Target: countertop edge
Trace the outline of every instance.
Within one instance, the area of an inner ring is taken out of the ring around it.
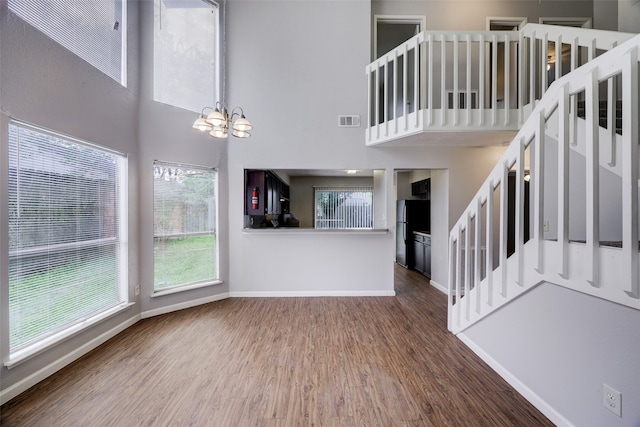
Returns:
[[[377,229],[355,230],[318,229],[306,228],[265,228],[261,229],[242,229],[242,234],[255,235],[268,235],[291,234],[302,235],[306,234],[313,235],[380,235],[389,233],[389,229]]]

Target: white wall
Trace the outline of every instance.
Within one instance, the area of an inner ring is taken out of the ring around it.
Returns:
[[[618,0],[618,31],[632,33],[640,33],[640,3],[635,0]],[[606,1],[602,0],[601,1],[606,3]]]
[[[462,334],[492,359],[493,365],[505,371],[511,379],[516,379],[547,405],[547,414],[554,416],[549,411],[556,411],[569,423],[576,426],[637,426],[640,420],[640,335],[637,328],[640,323],[640,311],[629,308],[550,284],[543,284],[468,329]],[[603,382],[622,393],[622,419],[602,407],[602,386]]]
[[[190,128],[200,112],[192,112],[153,101],[153,1],[140,2],[141,19],[139,25],[140,29],[141,63],[140,69],[139,118],[138,140],[139,144],[139,173],[138,182],[140,194],[140,226],[139,230],[140,248],[140,263],[141,309],[144,316],[217,299],[228,292],[228,219],[226,207],[228,203],[228,185],[226,155],[229,142],[212,138],[205,134]],[[218,172],[218,198],[219,208],[218,241],[220,254],[219,265],[219,278],[224,282],[219,285],[153,298],[153,199],[153,164],[156,160],[216,168]],[[212,99],[210,106],[217,101]]]
[[[337,127],[337,114],[360,114],[363,120],[367,112],[365,66],[369,61],[371,13],[368,2],[280,2],[245,1],[228,3],[227,35],[229,58],[227,82],[231,105],[241,105],[254,126],[251,139],[229,141],[229,213],[231,292],[308,291],[333,289],[335,279],[345,277],[354,289],[368,289],[374,292],[393,290],[394,221],[386,221],[391,233],[383,236],[353,236],[349,246],[340,244],[342,238],[325,236],[322,246],[313,234],[286,237],[282,234],[250,234],[242,232],[243,174],[245,168],[274,169],[384,169],[386,180],[386,218],[395,218],[394,169],[449,169],[449,187],[444,186],[443,193],[456,192],[451,205],[446,205],[440,233],[447,236],[449,223],[460,214],[504,149],[500,147],[472,149],[406,147],[372,148],[364,146],[364,128],[346,129]],[[350,267],[340,260],[354,258],[355,254],[375,268],[360,268],[359,261]],[[438,283],[447,284],[446,266],[434,266]],[[447,253],[447,238],[434,242],[433,252]],[[304,266],[313,265],[309,259],[330,267],[313,270],[313,280]],[[282,253],[295,253],[297,263],[290,262]],[[264,272],[273,270],[293,272],[271,276]],[[304,253],[309,260],[299,259]]]

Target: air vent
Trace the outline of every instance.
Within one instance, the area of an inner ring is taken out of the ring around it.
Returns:
[[[467,92],[458,92],[458,109],[467,109]],[[454,92],[450,91],[447,91],[447,109],[454,109]],[[477,91],[471,91],[471,109],[477,109]]]
[[[360,127],[360,116],[358,115],[339,115],[338,118],[338,126],[341,127]]]

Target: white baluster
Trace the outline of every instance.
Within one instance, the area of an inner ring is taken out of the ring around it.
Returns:
[[[623,56],[622,81],[622,103],[623,109],[622,116],[622,171],[623,193],[623,277],[625,277],[624,290],[631,297],[636,299],[640,298],[640,291],[638,267],[638,169],[639,141],[638,118],[639,111],[638,86],[638,47],[636,46]]]
[[[557,174],[558,178],[558,215],[557,219],[558,227],[557,238],[561,253],[559,273],[563,278],[568,278],[568,242],[569,220],[569,141],[570,118],[569,109],[570,99],[568,85],[566,83],[562,86],[558,106],[558,170]]]
[[[585,149],[586,157],[586,250],[587,256],[585,264],[587,268],[587,280],[593,287],[599,287],[599,171],[599,107],[598,76],[596,67],[589,74],[590,81],[585,86],[586,134],[586,145]]]

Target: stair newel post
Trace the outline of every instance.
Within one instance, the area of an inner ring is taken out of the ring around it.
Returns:
[[[515,245],[516,256],[518,260],[517,267],[516,283],[520,286],[523,286],[523,271],[522,264],[524,260],[523,253],[524,229],[524,162],[525,142],[523,138],[517,140],[518,148],[516,163],[515,162],[516,168],[515,213],[515,236],[516,240]]]
[[[544,226],[544,176],[545,164],[544,160],[545,144],[545,123],[546,121],[544,111],[541,109],[536,119],[535,144],[530,174],[530,180],[533,184],[533,202],[534,207],[533,218],[533,242],[535,250],[535,270],[541,274],[544,272],[543,261],[543,245],[542,245]]]
[[[557,199],[558,213],[557,222],[558,226],[557,239],[560,249],[561,256],[560,259],[559,275],[568,280],[568,241],[569,217],[569,132],[571,116],[569,112],[570,106],[570,100],[568,84],[566,82],[560,89],[561,93],[559,97],[558,108],[558,121],[559,125],[558,134],[558,169],[557,173],[558,179],[558,195]]]
[[[638,117],[640,113],[639,106],[639,94],[638,47],[635,46],[623,56],[622,81],[622,104],[623,108],[622,115],[622,164],[623,208],[623,271],[627,281],[624,285],[625,292],[632,298],[640,299],[640,289],[638,267],[638,240],[639,236],[638,227],[638,170],[639,140]]]
[[[596,67],[588,73],[589,80],[586,84],[585,91],[585,97],[586,145],[585,149],[586,157],[586,249],[587,257],[585,265],[587,266],[587,280],[591,286],[599,287],[599,240],[599,169],[600,165],[599,158],[599,102],[598,79],[598,71]]]
[[[487,305],[492,307],[493,301],[493,294],[494,290],[493,281],[493,261],[494,239],[494,228],[493,224],[494,212],[494,205],[493,198],[495,187],[493,180],[489,182],[486,204],[486,266],[487,296]]]
[[[508,169],[507,164],[503,162],[502,165],[502,173],[500,189],[500,228],[499,232],[500,238],[500,253],[501,281],[501,295],[506,298],[507,296],[507,253],[508,233],[507,229],[508,225]]]
[[[511,52],[510,37],[507,33],[504,36],[504,76],[503,97],[505,118],[504,119],[504,125],[508,127],[510,120],[509,108],[510,106],[510,54]]]

